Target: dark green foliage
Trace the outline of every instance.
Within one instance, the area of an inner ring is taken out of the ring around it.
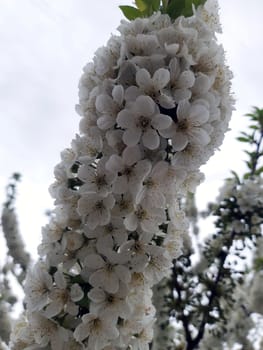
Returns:
[[[204,4],[206,0],[165,0],[159,1],[161,0],[135,0],[135,5],[138,7],[128,6],[119,6],[125,17],[130,20],[133,20],[137,18],[147,17],[151,16],[155,12],[159,11],[163,14],[168,14],[173,20],[181,16],[189,17],[193,15],[193,5],[196,9],[199,6]]]

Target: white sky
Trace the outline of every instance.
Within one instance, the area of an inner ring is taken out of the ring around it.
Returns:
[[[79,118],[74,109],[77,102],[78,82],[83,66],[91,60],[97,48],[106,43],[111,33],[115,33],[122,15],[117,5],[132,4],[131,0],[0,0],[0,116],[1,120],[0,137],[0,158],[1,162],[0,185],[1,203],[5,199],[4,190],[8,177],[14,172],[20,172],[22,176],[17,204],[21,230],[28,248],[36,257],[36,246],[40,243],[41,227],[46,221],[44,211],[52,207],[52,201],[47,190],[53,179],[53,167],[58,163],[60,151],[69,145],[78,129]],[[261,38],[263,31],[263,0],[219,0],[224,34],[219,38],[227,53],[228,63],[234,73],[233,89],[237,102],[231,125],[233,131],[227,135],[221,151],[203,169],[207,177],[206,183],[201,186],[198,192],[200,206],[214,198],[221,180],[229,174],[229,169],[242,169],[240,146],[233,144],[233,138],[245,125],[243,114],[250,112],[252,106],[262,107],[263,64],[262,66],[263,42]]]

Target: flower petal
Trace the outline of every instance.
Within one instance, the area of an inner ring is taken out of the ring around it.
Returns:
[[[155,108],[156,106],[154,101],[148,96],[140,96],[136,99],[135,104],[135,108],[136,112],[140,115],[147,116],[145,117],[150,116],[153,114],[154,114]],[[134,119],[134,116],[133,117]]]
[[[166,129],[171,126],[172,122],[173,122],[171,118],[171,117],[168,116],[163,114],[158,114],[154,116],[151,123],[154,128],[158,130],[161,130]]]
[[[169,83],[170,79],[170,74],[169,70],[168,70],[164,68],[160,68],[154,73],[153,78],[154,86],[156,90],[159,90],[163,88]]]
[[[188,142],[188,138],[186,134],[179,132],[177,132],[173,138],[172,141],[173,149],[176,151],[181,151],[187,146]]]
[[[100,255],[96,254],[90,254],[86,256],[85,261],[85,265],[90,269],[96,270],[97,269],[102,268],[105,264],[104,260],[103,259]]]
[[[160,138],[156,130],[152,129],[148,129],[144,134],[143,132],[142,140],[145,147],[151,150],[157,149],[160,143]]]
[[[141,68],[136,74],[136,81],[137,85],[143,89],[148,89],[152,84],[152,80],[149,72],[144,68]]]
[[[194,142],[200,145],[206,145],[210,142],[211,138],[210,137],[207,133],[203,128],[199,128],[195,127],[189,133],[189,135],[191,139]]]
[[[132,128],[125,131],[123,135],[123,142],[128,146],[134,146],[138,144],[141,136],[142,131],[141,130],[136,128]]]
[[[118,114],[116,120],[118,124],[121,128],[130,128],[134,127],[135,122],[134,121],[134,117],[133,113],[130,110],[126,109],[122,109]]]

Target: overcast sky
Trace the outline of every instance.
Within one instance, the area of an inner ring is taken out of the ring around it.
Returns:
[[[0,185],[1,202],[4,202],[4,188],[10,175],[14,172],[20,172],[22,176],[17,204],[21,230],[28,247],[36,257],[36,247],[40,240],[41,227],[46,220],[44,211],[52,207],[52,201],[47,190],[53,179],[53,167],[58,163],[60,151],[67,147],[77,131],[79,118],[74,109],[77,102],[78,82],[84,65],[91,60],[97,48],[105,44],[112,33],[116,33],[116,29],[122,17],[117,5],[133,3],[129,0],[101,0],[97,1],[85,0],[0,0],[0,113],[1,117],[0,138],[0,156],[1,162]],[[262,20],[263,8],[263,0],[238,1],[234,0],[219,0],[223,33],[219,38],[225,47],[228,63],[234,73],[233,90],[237,101],[231,124],[232,132],[228,133],[220,152],[203,169],[207,177],[206,183],[200,186],[198,200],[201,205],[214,197],[222,179],[228,175],[230,169],[242,169],[242,153],[232,140],[245,125],[243,114],[251,111],[251,106],[263,107],[262,91],[263,77],[262,57],[263,53],[263,24]]]

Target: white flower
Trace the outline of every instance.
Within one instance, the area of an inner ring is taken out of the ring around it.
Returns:
[[[91,254],[85,258],[85,264],[89,270],[93,271],[89,278],[89,283],[94,287],[99,287],[103,288],[107,292],[112,293],[116,293],[119,288],[120,281],[126,284],[130,281],[131,275],[130,270],[123,264],[127,263],[128,257],[125,257],[124,254],[117,253],[113,251],[106,251],[108,247],[105,247],[104,252],[104,258],[98,254]]]
[[[118,126],[124,129],[123,139],[124,143],[128,146],[134,146],[138,144],[141,138],[144,146],[149,149],[155,149],[159,147],[160,142],[160,138],[157,131],[163,130],[168,128],[172,123],[172,119],[166,115],[160,114],[154,101],[148,96],[139,96],[136,100],[132,105],[130,109],[124,109],[118,114],[117,119]]]
[[[149,258],[149,262],[145,269],[144,274],[146,279],[150,284],[151,285],[158,283],[162,278],[169,275],[171,267],[173,266],[172,260],[167,252],[164,248],[152,245],[148,248]]]
[[[203,125],[208,121],[209,117],[209,111],[206,105],[203,101],[197,101],[191,104],[185,100],[178,103],[177,116],[176,130],[175,134],[172,138],[172,142],[173,148],[177,151],[182,151],[188,144],[190,142],[196,143],[204,146],[208,144],[210,140],[210,137],[207,132]]]
[[[133,55],[144,56],[150,56],[150,55],[155,53],[158,48],[159,44],[157,37],[153,34],[142,34],[140,33],[134,36],[130,35],[126,37],[126,42],[128,51],[132,53]]]
[[[90,314],[85,314],[82,318],[82,323],[78,325],[74,332],[75,339],[79,342],[85,342],[86,350],[100,350],[110,343],[110,341],[118,337],[119,333],[117,329],[115,324],[113,323],[111,319],[101,318],[94,314],[88,313]]]
[[[84,234],[89,238],[97,238],[97,242],[100,243],[100,241],[104,242],[103,241],[106,237],[110,235],[118,246],[125,242],[127,238],[127,233],[123,224],[123,220],[119,217],[112,217],[110,222],[104,226],[100,226],[95,229],[91,229],[86,225],[85,224],[84,230]]]
[[[177,258],[182,254],[183,242],[183,237],[187,235],[187,230],[183,228],[180,229],[176,228],[172,222],[169,222],[167,232],[167,234],[162,245],[162,246],[170,256],[172,260]]]
[[[194,73],[190,70],[185,70],[181,71],[179,60],[175,57],[170,60],[170,61],[169,65],[171,77],[171,88],[173,97],[175,102],[177,103],[183,100],[189,100],[191,97],[192,93],[190,88],[194,85],[195,79]]]
[[[71,315],[76,316],[78,312],[78,307],[71,298],[71,293],[73,294],[75,301],[77,299],[79,300],[85,295],[79,291],[78,296],[80,299],[76,297],[76,293],[74,294],[74,289],[76,291],[77,287],[75,286],[73,290],[71,288],[71,292],[67,289],[67,285],[65,277],[61,271],[57,271],[54,275],[54,280],[55,284],[52,288],[49,294],[50,301],[44,312],[44,315],[49,318],[51,318],[57,315],[63,311],[67,312]]]
[[[46,318],[37,313],[35,313],[30,315],[29,320],[29,324],[33,334],[36,343],[40,345],[40,347],[46,347],[49,343],[51,349],[63,350],[69,335],[69,331],[64,328],[59,326],[57,323]]]
[[[148,250],[148,246],[152,238],[153,234],[147,235],[149,234],[141,233],[138,237],[137,239],[131,239],[129,240],[120,247],[120,251],[122,252],[123,251],[128,250],[130,254],[130,259],[129,263],[133,272],[143,272],[147,264],[149,259]]]
[[[165,216],[165,212],[163,209],[159,208],[150,208],[146,206],[143,205],[143,203],[138,204],[140,205],[135,206],[134,211],[126,216],[125,221],[124,219],[124,224],[127,230],[131,231],[135,231],[139,225],[141,229],[146,232],[154,232],[158,231],[158,225],[165,221],[166,217]]]
[[[105,130],[109,129],[115,125],[116,121],[116,117],[121,108],[123,102],[124,96],[124,90],[122,85],[116,85],[115,87],[114,85],[112,92],[112,96],[110,96],[106,94],[99,95],[96,99],[96,108],[100,115],[100,116],[97,121],[97,124],[100,129]]]
[[[43,309],[49,302],[49,294],[53,284],[52,278],[50,274],[46,271],[46,267],[42,263],[38,262],[28,274],[26,279],[25,286],[26,301],[28,309],[32,312]]]
[[[172,163],[175,167],[176,168],[181,167],[191,171],[194,171],[200,167],[200,165],[205,164],[210,157],[213,153],[213,151],[207,147],[203,147],[202,145],[194,143],[188,143],[186,147],[183,150],[179,151],[173,156]]]
[[[134,337],[131,343],[132,349],[135,350],[149,350],[149,344],[151,341],[153,337],[153,326],[154,320],[152,320],[151,317],[149,321],[148,319],[148,324],[146,324],[136,337]]]
[[[75,140],[72,141],[72,149],[80,155],[78,160],[89,164],[93,162],[96,158],[99,153],[101,152],[103,144],[101,136],[97,133],[93,133],[92,137],[81,136],[83,137],[78,136],[77,134]]]
[[[136,82],[137,84],[144,94],[149,96],[164,108],[170,108],[174,107],[174,102],[168,94],[169,90],[165,91],[163,90],[168,84],[170,80],[170,73],[168,69],[162,68],[157,69],[154,73],[152,79],[149,72],[144,68],[142,68],[137,71],[136,76]]]
[[[144,179],[142,188],[136,197],[136,202],[138,203],[143,202],[148,206],[159,208],[164,208],[167,204],[168,193],[169,196],[173,195],[175,187],[175,182],[181,183],[186,176],[186,172],[182,169],[171,166],[165,161],[159,161],[153,167],[150,174]]]
[[[217,0],[207,0],[204,4],[204,6],[200,6],[195,13],[197,17],[201,19],[204,23],[206,23],[209,28],[213,31],[220,33],[222,32],[222,30],[220,22],[218,13],[219,9],[218,2]]]
[[[111,186],[115,179],[115,177],[111,172],[106,171],[105,166],[106,159],[100,159],[95,168],[89,164],[85,164],[81,165],[78,171],[78,176],[80,180],[84,181],[84,184],[80,188],[80,193],[91,192],[95,192],[103,196],[107,196],[111,191]]]
[[[68,231],[64,233],[62,240],[62,244],[63,248],[72,252],[76,251],[76,250],[80,249],[84,242],[84,238],[83,235],[78,232],[70,231]]]
[[[132,212],[134,208],[133,201],[133,195],[130,193],[129,192],[119,195],[115,195],[115,199],[116,199],[115,205],[112,211],[112,215],[114,216],[123,218],[128,214]]]
[[[103,318],[105,317],[114,319],[117,321],[118,317],[125,319],[129,318],[131,312],[131,308],[126,299],[127,293],[128,295],[128,290],[127,286],[120,282],[119,290],[115,293],[110,293],[106,292],[100,288],[93,288],[88,294],[89,298],[92,302],[90,306],[90,312],[98,314]]]
[[[79,213],[83,218],[85,222],[91,229],[95,229],[99,225],[105,225],[109,223],[111,218],[110,211],[113,207],[115,202],[114,197],[110,194],[106,197],[102,197],[95,193],[84,193],[79,200],[77,209]]]
[[[151,165],[150,161],[146,159],[141,160],[141,152],[138,146],[132,147],[126,147],[122,154],[122,157],[115,154],[111,156],[106,164],[106,168],[111,172],[117,176],[113,185],[113,193],[123,194],[127,193],[129,190],[132,194],[134,198],[135,197],[143,180],[147,175],[150,171]]]

